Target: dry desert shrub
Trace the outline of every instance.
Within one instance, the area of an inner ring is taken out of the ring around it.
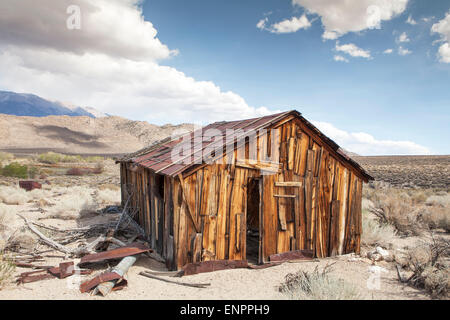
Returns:
[[[450,271],[449,267],[450,247],[450,240],[439,237],[432,236],[431,242],[425,243],[422,246],[415,248],[408,253],[407,261],[407,267],[412,271],[412,275],[405,281],[415,287],[424,289],[430,294],[432,298],[447,298],[450,287]]]
[[[363,211],[362,220],[362,225],[363,231],[361,239],[362,244],[369,246],[381,246],[385,248],[389,248],[393,246],[393,244],[397,238],[396,232],[395,228],[391,225],[386,223],[382,224],[375,220],[370,217],[368,211]]]
[[[400,233],[407,236],[416,235],[420,235],[422,232],[422,226],[420,225],[419,216],[423,209],[419,206],[415,206],[410,196],[406,193],[394,190],[390,190],[389,192],[376,194],[373,198],[374,207],[370,209],[370,212],[375,215],[378,221],[381,225],[385,224],[389,224],[395,227],[396,230]]]
[[[284,283],[279,288],[280,292],[284,293],[289,299],[296,300],[353,300],[361,298],[360,294],[356,288],[350,284],[340,279],[335,278],[329,274],[331,270],[329,264],[320,271],[319,270],[317,265],[313,272],[310,272],[301,270],[296,273],[291,273],[286,275]]]
[[[426,204],[432,206],[438,206],[446,208],[450,208],[450,194],[448,193],[440,193],[438,194],[432,195],[428,197],[425,201]]]
[[[442,229],[449,234],[450,230],[450,209],[441,207],[431,206],[433,207],[427,207],[422,214],[420,218],[423,224],[427,226],[430,229]]]
[[[77,213],[83,210],[88,210],[93,209],[96,207],[92,196],[93,190],[91,189],[78,186],[73,187],[65,188],[60,188],[59,192],[63,194],[53,202],[55,205],[51,208],[56,213],[60,214],[64,213]]]
[[[31,199],[29,194],[23,189],[17,187],[5,186],[0,188],[0,202],[10,205],[21,205],[27,203]]]
[[[15,270],[15,266],[11,259],[9,259],[1,250],[0,253],[0,290],[3,288],[6,283],[10,282],[10,281],[13,276],[14,270]]]
[[[98,203],[102,205],[116,205],[120,204],[121,200],[121,193],[120,189],[113,190],[109,189],[102,189],[104,190],[99,189],[96,194],[98,194],[96,198]]]

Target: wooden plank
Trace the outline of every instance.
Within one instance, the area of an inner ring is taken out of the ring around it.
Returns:
[[[149,194],[150,200],[150,219],[151,229],[150,236],[151,244],[152,248],[156,248],[156,237],[155,237],[157,225],[156,227],[156,214],[155,193],[155,175],[154,173],[150,173],[149,188],[150,196]]]
[[[339,196],[338,200],[340,200],[341,206],[339,213],[338,236],[339,243],[338,254],[342,255],[344,251],[345,229],[348,203],[348,196],[349,174],[349,170],[342,166],[341,169],[341,178]]]
[[[195,234],[194,234],[191,241],[191,245],[192,259],[193,263],[200,262],[201,262],[202,258],[202,235],[201,233],[197,233]]]
[[[306,228],[305,232],[306,240],[306,249],[312,249],[312,224],[313,212],[312,208],[313,204],[313,178],[314,156],[314,150],[308,150],[307,157],[307,164],[305,180],[305,212]]]
[[[277,198],[283,198],[292,199],[298,197],[295,195],[287,195],[277,194],[272,195]]]
[[[216,244],[218,204],[218,186],[217,182],[218,178],[217,166],[213,164],[210,169],[208,180],[208,189],[204,191],[205,197],[203,201],[204,215],[204,228],[203,246],[204,250],[203,259],[204,261],[214,259],[216,254]]]
[[[276,163],[268,162],[257,161],[245,160],[237,160],[236,163],[236,167],[237,167],[256,170],[263,170],[269,172],[273,172],[275,173],[280,171],[280,164]]]
[[[246,230],[245,221],[245,214],[243,213],[239,213],[235,215],[235,246],[236,252],[240,252],[242,247],[245,240],[245,228]]]
[[[241,234],[240,230],[236,230],[237,223],[236,225],[237,216],[242,213],[246,213],[246,202],[247,194],[246,190],[247,178],[247,169],[236,168],[235,171],[233,187],[231,198],[230,207],[230,211],[229,215],[230,219],[229,230],[229,260],[243,260],[245,257],[245,239],[241,239],[240,249],[238,252],[236,249],[236,238],[235,234],[239,236],[245,235],[245,232]],[[245,229],[245,226],[242,228]]]
[[[216,259],[220,260],[225,259],[226,245],[225,237],[227,232],[227,217],[228,195],[228,187],[230,183],[230,177],[227,171],[225,165],[219,165],[219,176],[218,199],[217,224],[216,233]]]
[[[177,251],[177,267],[178,269],[185,265],[188,261],[188,238],[187,234],[188,230],[187,231],[188,218],[186,202],[182,200],[180,208],[178,232]],[[180,199],[182,197],[180,193]],[[181,192],[181,187],[179,189]]]
[[[264,252],[263,257],[265,262],[270,255],[277,253],[277,227],[278,223],[276,202],[273,196],[274,190],[274,183],[275,179],[274,175],[264,175],[263,178],[263,207],[264,233],[263,242]]]
[[[186,197],[186,193],[184,185],[184,180],[180,174],[179,173],[178,178],[180,182],[180,186],[182,193],[183,200],[186,204],[187,212],[188,210],[188,215],[195,229],[196,233],[199,233],[200,229],[200,227],[197,222],[193,215],[193,211],[191,208],[190,204],[187,199]]]
[[[291,137],[288,141],[288,170],[292,170],[294,169],[295,157],[295,151],[296,139]]]
[[[338,222],[337,219],[339,218],[340,202],[339,200],[334,200],[331,204],[331,213],[330,226],[329,247],[329,256],[336,256],[338,252],[338,241],[337,237],[338,233],[338,229],[336,227]]]
[[[275,182],[275,186],[278,187],[299,187],[299,188],[303,187],[303,181],[287,181],[281,182],[277,181],[279,182]]]

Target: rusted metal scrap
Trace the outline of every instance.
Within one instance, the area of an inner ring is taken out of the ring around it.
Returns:
[[[87,255],[81,258],[79,266],[89,263],[94,263],[106,261],[108,260],[124,258],[124,257],[136,255],[147,252],[152,252],[153,250],[149,248],[145,245],[137,242],[123,247],[102,252]]]
[[[18,279],[16,280],[17,284],[29,283],[43,280],[48,279],[56,278],[63,279],[68,277],[76,273],[78,273],[82,275],[86,275],[92,273],[92,270],[75,270],[74,263],[73,261],[69,262],[64,262],[60,263],[59,267],[39,266],[33,266],[36,268],[40,268],[41,270],[34,271],[30,272],[25,272],[19,275]]]
[[[123,258],[121,262],[116,266],[115,265],[114,269],[111,271],[119,275],[123,278],[123,276],[127,273],[129,269],[137,260],[137,256],[130,256]],[[98,285],[94,292],[95,294],[99,292],[104,296],[108,295],[113,289],[117,283],[121,282],[119,281],[121,280],[110,280],[112,281],[104,282]]]
[[[312,260],[314,255],[312,250],[295,250],[297,251],[292,251],[278,254],[274,254],[269,256],[269,260],[272,262],[277,261],[301,260]]]
[[[115,280],[119,280],[123,278],[116,272],[105,272],[85,282],[80,285],[80,292],[84,293],[92,290],[96,288],[99,284]]]
[[[185,265],[179,275],[184,275],[184,276],[196,274],[216,271],[229,269],[244,268],[248,268],[248,264],[247,260],[210,260],[212,261],[207,261],[195,263],[190,263]]]

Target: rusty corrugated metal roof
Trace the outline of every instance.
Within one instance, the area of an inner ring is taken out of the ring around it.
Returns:
[[[167,138],[157,142],[148,147],[126,156],[117,162],[130,162],[151,170],[156,173],[169,176],[174,176],[187,170],[196,165],[193,160],[196,154],[201,154],[206,147],[218,146],[223,147],[225,143],[223,138],[219,146],[214,142],[205,141],[196,144],[195,137],[196,134],[202,135],[208,130],[212,129],[219,130],[224,138],[227,129],[242,130],[254,130],[267,129],[287,116],[294,115],[298,118],[318,136],[341,157],[341,161],[347,162],[369,180],[373,179],[359,164],[345,154],[339,146],[332,140],[326,136],[312,124],[308,121],[296,110],[285,112],[262,117],[235,121],[225,121],[212,123],[194,132],[190,132],[185,135],[172,138]],[[188,158],[174,162],[171,158],[171,153],[174,147],[183,141],[189,141],[194,150],[193,155]]]

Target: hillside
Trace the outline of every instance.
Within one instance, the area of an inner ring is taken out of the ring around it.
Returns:
[[[93,154],[122,154],[136,151],[156,141],[171,135],[175,129],[189,129],[190,125],[185,124],[176,126],[168,125],[161,126],[153,125],[143,121],[134,121],[115,116],[98,118],[93,118],[86,116],[77,117],[69,116],[30,117],[26,116],[16,116],[0,114],[0,150],[18,153],[33,153],[49,151],[68,153]]]

